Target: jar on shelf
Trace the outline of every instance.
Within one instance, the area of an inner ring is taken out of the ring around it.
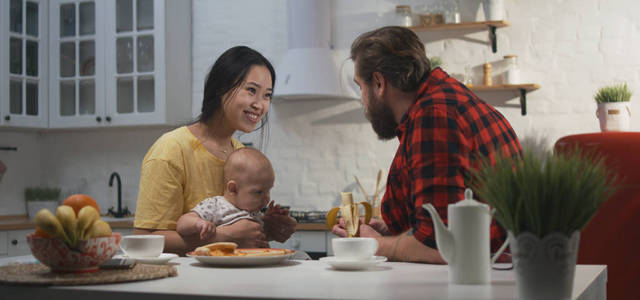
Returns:
[[[484,80],[483,82],[485,86],[491,86],[492,84],[492,77],[491,73],[492,71],[492,67],[490,63],[486,62],[483,66],[484,76]]]
[[[395,25],[400,26],[409,27],[413,25],[413,19],[411,11],[411,7],[408,5],[397,5],[396,7],[395,20]]]
[[[444,22],[448,24],[457,24],[461,22],[461,16],[459,8],[458,0],[447,0],[444,5],[445,7],[445,11]]]
[[[520,83],[520,71],[517,62],[517,55],[504,55],[504,59],[506,63],[506,68],[503,74],[503,84],[516,84]]]

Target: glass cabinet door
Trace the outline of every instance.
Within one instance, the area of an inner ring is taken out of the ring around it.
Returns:
[[[51,2],[50,16],[51,62],[50,83],[51,97],[53,98],[50,116],[52,127],[99,126],[104,123],[104,65],[102,61],[104,56],[102,36],[103,19],[101,11],[103,1],[92,1],[60,0]]]
[[[38,0],[8,0],[0,2],[1,19],[3,24],[1,26],[2,48],[0,52],[2,59],[2,74],[0,78],[2,84],[0,102],[1,123],[10,126],[47,127],[47,99],[46,95],[47,61],[47,36],[46,27],[47,2]]]
[[[138,124],[147,123],[157,115],[158,109],[157,92],[158,66],[162,65],[161,48],[158,39],[162,37],[161,18],[162,1],[146,0],[116,0],[109,3],[113,6],[114,14],[108,16],[106,21],[107,49],[108,86],[106,103],[107,107],[107,112],[118,124]]]

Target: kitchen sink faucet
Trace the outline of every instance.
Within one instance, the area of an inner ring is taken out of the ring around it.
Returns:
[[[117,218],[120,218],[129,214],[128,208],[126,206],[123,210],[122,208],[121,189],[121,179],[120,175],[116,172],[113,172],[110,176],[109,183],[109,187],[113,186],[113,181],[115,177],[117,180],[117,211],[114,211],[112,207],[108,209],[108,213],[112,215]]]

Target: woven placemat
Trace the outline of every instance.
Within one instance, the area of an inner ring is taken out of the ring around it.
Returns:
[[[53,273],[48,267],[41,264],[14,264],[0,267],[0,284],[35,285],[78,285],[101,284],[146,280],[177,276],[177,271],[174,266],[137,264],[132,269],[101,269],[92,273]]]

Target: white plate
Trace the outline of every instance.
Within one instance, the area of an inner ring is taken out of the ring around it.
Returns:
[[[193,257],[200,262],[205,264],[221,266],[250,266],[267,265],[278,264],[291,257],[296,253],[292,250],[291,253],[274,255],[258,256],[199,256],[188,253],[186,256]]]
[[[136,262],[146,264],[151,264],[160,265],[165,264],[170,261],[170,260],[178,257],[178,255],[171,253],[163,253],[158,257],[149,257],[139,258],[129,257],[125,255],[117,255],[113,257],[116,258],[125,258],[134,259]]]
[[[369,268],[387,260],[386,256],[375,256],[369,260],[344,260],[338,259],[334,256],[327,257],[323,257],[318,260],[330,264],[334,269],[343,270],[361,270]]]

